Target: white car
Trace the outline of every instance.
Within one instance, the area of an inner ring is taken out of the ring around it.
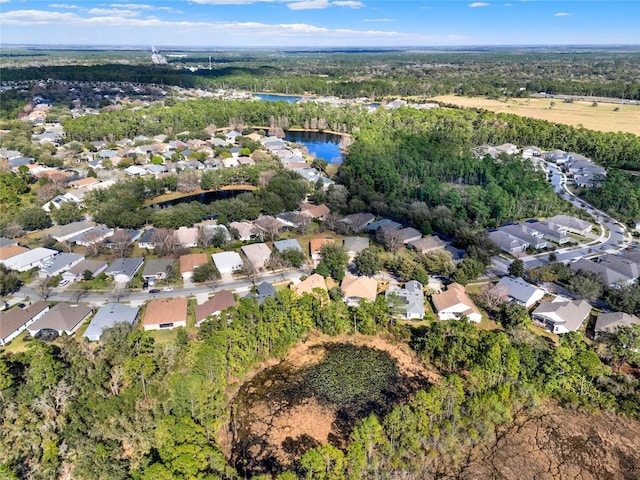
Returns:
[[[69,282],[69,280],[63,280],[57,285],[60,287],[62,287],[68,284]]]
[[[163,290],[165,292],[169,292],[173,291],[173,287],[171,286],[166,286],[168,287],[164,287]]]

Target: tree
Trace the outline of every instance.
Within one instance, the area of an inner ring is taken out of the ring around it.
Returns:
[[[508,268],[508,272],[510,276],[523,278],[524,274],[524,262],[520,259],[518,258],[511,262],[511,263]]]
[[[531,323],[531,319],[528,311],[525,307],[514,302],[508,302],[501,305],[498,315],[498,319],[504,327],[514,327],[527,325]]]
[[[51,209],[51,218],[57,223],[61,225],[65,225],[69,223],[76,222],[80,220],[84,217],[80,208],[75,202],[64,202],[59,208],[55,208]]]
[[[125,230],[121,229],[117,229],[114,233],[109,239],[110,244],[112,249],[123,259],[127,250],[131,244],[131,237]]]
[[[361,275],[365,275],[370,276],[374,275],[382,269],[382,262],[379,254],[376,249],[370,247],[363,250],[356,255],[354,261],[357,272]]]
[[[397,251],[403,244],[403,242],[399,232],[401,230],[394,228],[386,228],[384,226],[379,228],[376,232],[376,241],[384,246],[384,247],[393,252]]]
[[[49,276],[42,278],[38,281],[37,285],[37,289],[42,299],[46,301],[51,294],[53,290],[54,282],[53,277]]]
[[[124,364],[124,372],[126,377],[131,381],[140,380],[145,400],[148,400],[147,390],[146,388],[150,378],[157,369],[155,362],[152,357],[146,354],[141,354],[134,357],[127,359]]]
[[[200,177],[197,171],[193,171],[189,170],[181,173],[178,176],[177,190],[180,192],[184,192],[186,193],[198,190],[200,187]]]
[[[206,284],[217,285],[221,277],[220,273],[214,264],[210,263],[207,263],[196,268],[193,273],[192,280],[196,283],[204,283]]]
[[[486,283],[481,288],[478,297],[482,305],[488,310],[492,311],[508,301],[508,292],[505,286],[494,285],[490,283]]]
[[[51,220],[49,216],[45,211],[38,207],[31,207],[20,211],[16,218],[19,224],[26,230],[38,230],[46,228],[51,225]]]
[[[9,269],[4,265],[0,264],[0,295],[6,295],[15,291],[19,288],[23,283],[18,274],[18,272]]]
[[[322,262],[327,268],[331,277],[340,282],[345,277],[345,271],[348,261],[348,255],[345,249],[341,246],[334,244],[324,244],[320,250],[320,254]]]
[[[580,297],[589,301],[594,301],[602,296],[604,289],[604,285],[596,273],[580,270],[569,280],[569,289]]]
[[[155,228],[151,236],[151,242],[155,245],[154,249],[160,258],[161,257],[167,256],[172,254],[175,247],[175,243],[174,238],[173,231],[165,228]]]

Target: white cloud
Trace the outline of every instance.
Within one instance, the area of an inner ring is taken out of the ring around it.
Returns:
[[[81,9],[81,7],[77,5],[67,4],[49,4],[49,7],[53,8],[72,9]],[[0,0],[1,3],[3,0]],[[4,1],[8,1],[9,0],[4,0]]]
[[[563,17],[570,16],[571,14],[567,12],[559,12],[552,15],[555,17]]]
[[[468,5],[468,6],[472,8],[487,7],[491,5],[489,3],[481,2],[474,2]]]
[[[362,21],[367,22],[393,22],[396,20],[389,18],[372,18],[370,19],[365,19]]]
[[[252,4],[260,2],[272,2],[277,0],[192,0],[193,2],[198,4],[217,5],[239,5]]]
[[[355,8],[360,8],[365,7],[363,3],[359,1],[347,1],[342,0],[338,1],[335,1],[331,3],[332,6],[347,7],[357,9]]]
[[[106,8],[93,8],[88,10],[88,13],[92,15],[107,16],[112,15],[118,17],[128,17],[137,16],[141,13],[131,10],[116,9],[114,8],[110,9]]]
[[[331,5],[327,0],[305,0],[301,1],[292,2],[287,5],[290,9],[295,10],[321,9],[327,8]]]
[[[155,8],[157,8],[152,5],[146,4],[124,4],[114,3],[109,5],[110,7],[115,8],[129,9],[129,10],[133,9],[146,10],[151,10]]]

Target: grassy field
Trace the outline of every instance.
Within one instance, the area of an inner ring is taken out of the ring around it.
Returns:
[[[475,97],[463,97],[452,95],[434,97],[434,100],[464,107],[481,108],[498,113],[510,113],[522,116],[575,126],[582,126],[588,129],[610,132],[628,132],[640,136],[640,105],[621,105],[601,103],[596,107],[592,106],[592,102],[582,101],[576,101],[572,103],[565,103],[561,100],[544,99],[540,98],[499,100]],[[554,105],[549,108],[552,101]],[[613,110],[619,107],[619,111]]]

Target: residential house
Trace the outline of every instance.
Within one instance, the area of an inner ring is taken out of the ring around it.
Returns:
[[[415,280],[411,280],[405,284],[404,288],[392,288],[387,290],[385,295],[388,300],[394,295],[400,299],[402,305],[394,305],[406,319],[423,319],[425,311],[424,304],[424,298],[423,285],[419,282]]]
[[[43,263],[41,268],[38,273],[40,278],[46,278],[55,276],[63,273],[81,262],[85,259],[84,255],[73,253],[67,253],[63,252],[44,262]]]
[[[472,149],[472,153],[474,157],[478,159],[482,159],[487,156],[496,159],[500,152],[494,147],[489,145],[482,145],[476,147]]]
[[[0,247],[0,263],[5,260],[7,260],[13,257],[18,255],[29,251],[29,249],[25,247],[20,246],[16,244],[8,245]]]
[[[514,155],[519,153],[520,152],[519,148],[515,145],[510,143],[506,143],[493,147],[501,154]]]
[[[270,283],[265,281],[258,284],[255,288],[255,294],[254,292],[247,294],[244,298],[248,299],[253,298],[257,299],[259,305],[261,305],[267,298],[271,297],[275,297],[277,291],[274,286]]]
[[[153,236],[156,229],[153,228],[146,229],[138,240],[138,248],[145,248],[151,250],[155,249],[155,243],[153,240]]]
[[[321,259],[321,252],[322,248],[326,245],[331,245],[335,244],[335,239],[331,238],[315,238],[310,240],[310,251],[311,257],[316,265]]]
[[[548,221],[561,226],[566,227],[570,231],[581,235],[585,235],[591,232],[592,228],[592,224],[590,222],[579,219],[578,218],[566,215],[557,215],[546,220]]]
[[[33,323],[44,315],[49,309],[49,305],[42,300],[24,308],[16,307],[7,311],[0,312],[0,345],[5,346]]]
[[[534,304],[542,299],[545,293],[542,289],[536,287],[528,283],[521,278],[506,276],[501,278],[494,288],[494,291],[500,292],[504,292],[510,301],[526,307],[527,309],[531,308]]]
[[[398,236],[399,240],[401,240],[403,244],[407,244],[411,242],[419,240],[422,236],[421,232],[416,229],[412,227],[403,228],[398,231]]]
[[[304,203],[301,205],[300,212],[301,214],[310,218],[322,220],[327,215],[330,213],[330,209],[324,204],[319,205],[315,205],[308,203]]]
[[[567,228],[556,224],[547,220],[541,221],[528,223],[529,228],[534,230],[540,234],[545,239],[561,245],[569,242],[570,238],[566,236]]]
[[[436,294],[432,295],[432,301],[437,312],[440,320],[459,320],[466,317],[469,321],[480,323],[482,319],[482,315],[477,307],[471,299],[463,286],[457,283],[453,283],[448,286],[447,290]]]
[[[341,288],[344,294],[344,301],[351,306],[357,306],[361,300],[366,300],[372,302],[376,300],[378,283],[375,279],[365,276],[360,276],[346,275],[341,283]]]
[[[91,277],[94,278],[104,271],[108,268],[108,263],[100,260],[84,260],[62,273],[62,279],[72,283],[83,278],[84,272],[88,271],[91,273]]]
[[[0,236],[0,248],[2,248],[8,246],[17,245],[17,241],[3,237]]]
[[[241,241],[249,241],[257,238],[256,227],[252,223],[246,222],[231,222],[229,225],[230,228],[235,229],[238,233],[238,239]]]
[[[599,257],[599,263],[610,269],[623,275],[629,279],[626,283],[634,283],[640,276],[640,263],[634,259],[628,258],[623,255],[609,254]]]
[[[339,220],[339,223],[343,224],[347,229],[355,233],[361,232],[363,230],[375,220],[375,216],[370,213],[355,213],[346,216]]]
[[[589,303],[583,300],[577,301],[565,301],[557,297],[553,302],[543,302],[532,312],[532,318],[544,324],[552,333],[561,334],[579,330],[584,321],[589,315],[592,307]]]
[[[107,303],[98,309],[94,317],[82,336],[91,341],[100,341],[102,335],[104,330],[114,327],[118,323],[126,323],[132,326],[136,323],[140,310],[139,308],[118,303]]]
[[[547,245],[547,241],[543,239],[543,234],[540,233],[524,224],[514,224],[500,227],[499,230],[522,241],[535,249],[544,249]]]
[[[212,259],[218,270],[222,275],[229,274],[240,271],[243,267],[244,263],[243,263],[242,259],[238,253],[233,251],[225,252],[216,253],[212,254]]]
[[[359,253],[365,249],[369,247],[369,238],[365,237],[360,237],[354,236],[352,237],[345,237],[343,243],[343,247],[347,252],[348,256],[352,259]]]
[[[215,242],[230,242],[232,239],[231,235],[226,226],[222,224],[212,223],[208,223],[204,224],[199,224],[200,234],[205,241],[215,246],[219,246],[221,244]]]
[[[148,172],[148,170],[143,167],[136,165],[131,165],[125,169],[125,173],[132,177],[143,176],[150,172]]]
[[[541,149],[535,146],[526,146],[528,147],[523,147],[521,153],[523,158],[528,159],[541,157],[542,153]]]
[[[387,230],[387,232],[394,230],[399,230],[403,227],[401,224],[392,220],[384,218],[369,224],[366,227],[366,231],[370,233],[376,233],[377,229],[383,228]]]
[[[625,274],[612,269],[606,263],[600,262],[596,262],[582,258],[574,262],[569,264],[571,272],[574,273],[581,271],[591,272],[595,274],[607,285],[613,287],[621,285],[629,284],[633,282],[633,278]]]
[[[33,268],[38,268],[42,267],[44,263],[60,253],[56,250],[47,248],[39,247],[31,250],[28,250],[0,261],[7,268],[21,272],[27,271]],[[11,247],[3,247],[6,248],[13,248]]]
[[[152,300],[147,304],[146,310],[142,324],[145,331],[153,330],[170,329],[181,327],[186,327],[187,323],[188,301],[187,297],[177,297],[173,298],[163,298]]]
[[[228,290],[221,290],[216,293],[213,298],[212,298],[200,305],[196,305],[195,310],[195,323],[198,327],[211,316],[220,316],[222,312],[226,311],[228,309],[236,306],[236,301],[232,292]]]
[[[194,227],[181,227],[174,232],[174,239],[176,243],[186,248],[190,248],[198,246],[198,237],[199,235],[198,228]]]
[[[493,241],[499,248],[508,253],[514,255],[525,251],[529,247],[529,243],[506,233],[500,230],[490,231],[488,235],[491,241]]]
[[[106,276],[112,277],[115,283],[129,283],[142,266],[144,261],[144,258],[119,258],[113,262],[109,268],[105,272]]]
[[[272,253],[268,246],[264,243],[256,243],[254,244],[246,245],[240,248],[256,271],[260,271],[264,270],[267,263]]]
[[[285,212],[277,215],[276,214],[276,218],[288,227],[295,228],[300,228],[310,224],[311,220],[310,217],[303,215],[298,212]]]
[[[296,285],[293,284],[289,286],[293,290],[299,295],[306,293],[310,294],[314,293],[314,290],[319,289],[327,292],[326,282],[325,278],[318,274],[312,274],[304,280]]]
[[[407,246],[411,248],[420,253],[424,254],[440,250],[444,250],[444,248],[449,244],[438,237],[433,235],[428,235],[415,240],[407,242]]]
[[[114,230],[105,226],[97,226],[90,229],[72,237],[67,240],[69,243],[78,245],[83,246],[87,246],[95,244],[103,241],[114,233]]]
[[[93,177],[86,177],[78,180],[73,181],[69,183],[69,186],[76,189],[92,185],[97,184],[101,182],[102,181],[98,179]]]
[[[562,150],[557,149],[552,151],[544,153],[542,157],[554,163],[561,165],[566,163],[573,158],[569,153]]]
[[[274,248],[280,252],[282,252],[286,250],[293,249],[297,250],[301,252],[305,252],[304,251],[297,239],[287,239],[283,240],[274,241],[273,244]]]
[[[201,266],[209,263],[208,255],[205,253],[198,253],[196,254],[188,254],[180,256],[179,260],[180,266],[180,271],[183,281],[190,281],[192,277],[194,272],[197,268]]]
[[[54,228],[49,232],[49,236],[59,242],[63,242],[68,240],[71,238],[81,234],[90,230],[95,227],[95,223],[89,222],[75,222],[60,226]]]
[[[68,194],[62,194],[64,195],[59,195],[55,197],[51,200],[42,205],[42,209],[47,213],[51,212],[53,208],[59,209],[62,204],[69,202],[78,203],[78,201],[74,199]]]
[[[609,312],[611,313],[600,312],[597,317],[595,328],[595,332],[596,336],[606,333],[615,333],[619,327],[629,327],[633,325],[640,325],[640,319],[636,316],[631,314],[620,312]]]
[[[64,334],[71,335],[77,331],[85,320],[92,316],[93,310],[90,306],[78,304],[70,304],[62,302],[57,304],[48,311],[40,318],[28,327],[30,334],[34,337],[40,330],[54,330],[60,335]]]
[[[146,261],[142,274],[143,279],[151,284],[155,283],[157,281],[165,280],[174,267],[174,259],[170,258],[162,258],[158,259],[152,259]],[[205,254],[201,254],[205,256],[205,260],[209,259]]]

